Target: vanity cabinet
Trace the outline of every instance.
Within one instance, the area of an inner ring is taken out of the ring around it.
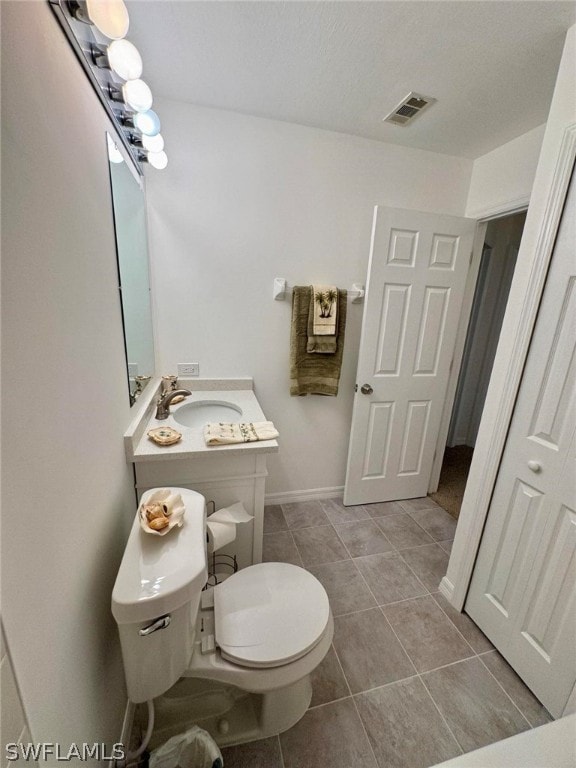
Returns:
[[[253,392],[251,379],[233,380],[180,380],[180,386],[193,391],[183,404],[172,407],[169,418],[158,422],[155,417],[158,386],[152,387],[125,436],[126,458],[134,464],[138,501],[144,492],[157,487],[182,487],[199,492],[218,509],[240,501],[254,520],[238,525],[236,540],[215,554],[236,555],[239,568],[262,562],[263,525],[267,455],[278,451],[277,440],[218,446],[205,446],[202,427],[187,427],[178,422],[178,410],[186,405],[211,401],[232,404],[239,412],[237,421],[258,422],[267,421]],[[160,426],[170,426],[182,434],[181,442],[168,446],[158,446],[147,435],[148,431]]]
[[[236,540],[231,544],[219,550],[217,554],[236,555],[240,568],[262,561],[263,522],[265,490],[265,480],[267,475],[266,454],[223,455],[219,453],[204,457],[188,459],[172,458],[168,461],[143,461],[135,463],[137,498],[151,488],[168,486],[192,489],[202,494],[207,501],[214,501],[217,510],[240,500],[248,513],[254,516],[252,523],[244,523],[238,526]]]

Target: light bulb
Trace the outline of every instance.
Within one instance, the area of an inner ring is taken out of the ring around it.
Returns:
[[[167,167],[168,161],[167,154],[163,151],[159,152],[149,152],[147,155],[147,160],[150,165],[156,169],[163,169]]]
[[[135,80],[141,77],[143,66],[142,59],[136,47],[127,40],[122,39],[113,41],[107,48],[107,55],[109,66],[118,76],[127,81]]]
[[[136,113],[132,119],[135,127],[145,136],[153,137],[159,134],[161,127],[160,120],[157,114],[152,110],[146,110],[148,111]]]
[[[143,135],[141,140],[143,148],[149,152],[161,152],[164,148],[164,140],[160,133],[154,136]]]
[[[118,40],[125,37],[128,31],[129,25],[129,17],[127,9],[123,0],[86,0],[86,5],[89,19],[98,29],[103,34],[107,37],[113,40]]]
[[[152,93],[148,85],[141,79],[129,80],[122,86],[122,93],[125,103],[137,112],[146,112],[152,105],[153,100]]]
[[[109,134],[107,134],[108,154],[110,162],[117,164],[124,162],[124,159],[116,144],[112,139]]]

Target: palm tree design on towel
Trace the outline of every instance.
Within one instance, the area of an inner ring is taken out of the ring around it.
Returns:
[[[332,317],[332,313],[337,297],[336,291],[330,289],[325,292],[321,291],[316,292],[315,297],[315,301],[320,307],[320,318],[328,318]]]

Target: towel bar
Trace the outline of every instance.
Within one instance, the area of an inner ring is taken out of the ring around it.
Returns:
[[[275,278],[273,285],[273,298],[277,301],[283,301],[292,294],[292,289],[288,287],[287,282],[284,278]],[[365,294],[365,289],[363,285],[356,283],[354,283],[347,293],[348,297],[352,303],[360,303],[363,301]]]

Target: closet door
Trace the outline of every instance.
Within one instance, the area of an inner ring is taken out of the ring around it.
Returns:
[[[561,715],[576,679],[576,343],[576,235],[576,193],[572,179],[507,441],[465,609],[554,716]]]

